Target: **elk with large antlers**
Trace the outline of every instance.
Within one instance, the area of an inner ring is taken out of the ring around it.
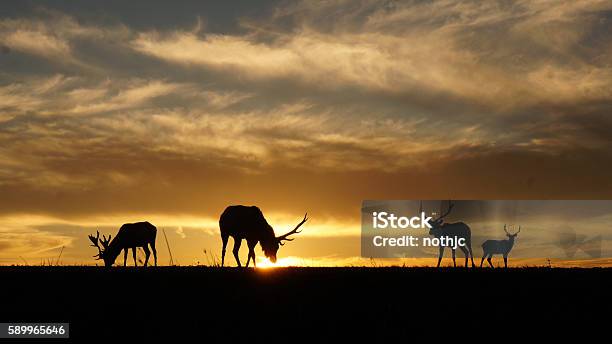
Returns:
[[[139,222],[137,223],[130,223],[122,225],[114,239],[111,242],[111,235],[107,238],[103,235],[101,240],[99,230],[94,238],[93,234],[89,236],[92,246],[98,248],[99,253],[93,257],[104,261],[106,267],[111,267],[120,253],[124,249],[124,265],[126,267],[128,251],[131,247],[135,266],[137,266],[136,251],[136,247],[142,247],[146,255],[144,266],[147,266],[150,254],[149,244],[153,253],[155,264],[157,267],[157,260],[155,243],[157,228],[148,222]]]
[[[506,269],[507,265],[508,256],[514,245],[515,239],[521,229],[520,225],[517,232],[512,234],[508,232],[506,224],[504,224],[504,230],[508,239],[504,240],[487,240],[482,244],[483,252],[483,256],[481,260],[480,267],[482,267],[485,257],[490,266],[493,267],[491,260],[494,254],[499,254],[503,255],[504,263]]]
[[[429,234],[437,238],[449,238],[464,239],[465,246],[461,245],[457,246],[461,249],[465,256],[465,267],[468,267],[468,257],[471,258],[472,267],[475,267],[471,245],[471,230],[469,226],[462,222],[448,223],[444,223],[443,219],[448,215],[449,215],[455,204],[449,201],[449,205],[446,212],[435,219],[429,220],[430,229]],[[441,245],[439,247],[439,255],[437,265],[439,268],[444,252],[445,246]],[[452,253],[453,264],[456,268],[456,263],[455,259],[456,255],[455,248],[451,247]],[[422,204],[420,210],[422,213]]]
[[[275,263],[277,259],[276,255],[280,246],[284,245],[283,241],[290,241],[295,240],[289,235],[300,233],[298,230],[307,220],[307,213],[302,220],[294,229],[287,233],[277,237],[274,232],[273,228],[268,224],[260,209],[255,206],[247,206],[237,205],[227,207],[220,217],[219,223],[222,241],[222,259],[221,266],[223,266],[227,243],[230,236],[234,239],[233,254],[238,265],[240,267],[241,263],[238,255],[242,240],[246,239],[249,250],[246,266],[247,268],[251,259],[255,267],[255,247],[259,242],[265,255],[271,262]]]

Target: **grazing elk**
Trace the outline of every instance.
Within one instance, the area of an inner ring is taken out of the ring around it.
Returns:
[[[508,256],[514,245],[514,242],[516,237],[522,228],[519,225],[519,229],[516,233],[512,234],[508,232],[506,224],[504,224],[504,230],[508,239],[504,240],[487,240],[482,244],[483,252],[483,256],[481,260],[480,267],[482,267],[485,259],[486,258],[490,266],[493,267],[491,260],[494,254],[502,254],[503,256],[505,268],[507,268],[507,262]]]
[[[137,267],[136,252],[136,247],[142,247],[146,256],[144,266],[147,266],[150,254],[148,246],[149,244],[154,255],[155,266],[157,266],[157,260],[155,244],[157,228],[149,222],[139,222],[137,223],[130,223],[122,225],[114,239],[111,242],[111,235],[107,238],[103,235],[101,240],[99,230],[96,236],[88,235],[93,247],[98,247],[99,253],[93,258],[102,259],[107,267],[112,266],[120,252],[124,249],[124,267],[127,262],[128,249],[132,248],[134,263]]]
[[[475,267],[471,245],[471,230],[469,226],[463,222],[447,223],[443,223],[443,218],[449,214],[455,205],[449,201],[449,205],[446,212],[435,219],[429,220],[430,229],[429,234],[439,239],[443,237],[461,239],[462,237],[465,241],[465,246],[459,246],[465,256],[465,267],[468,267],[468,257],[471,258],[472,267]],[[439,247],[439,256],[437,264],[439,268],[444,252],[445,246],[441,245]],[[455,248],[451,247],[452,253],[453,264],[456,268],[456,263],[455,259],[456,255]],[[422,205],[421,207],[421,213],[422,211]]]
[[[265,255],[271,262],[275,263],[277,259],[276,255],[280,245],[284,245],[283,241],[292,241],[294,238],[288,238],[291,234],[301,233],[297,230],[307,221],[307,214],[295,228],[286,234],[276,237],[273,229],[267,222],[263,214],[259,208],[255,206],[249,206],[238,205],[227,207],[220,217],[219,223],[222,241],[222,259],[221,266],[223,266],[227,243],[230,236],[234,238],[234,244],[232,252],[239,267],[241,267],[240,259],[238,255],[242,240],[246,239],[249,251],[246,266],[247,268],[251,259],[256,266],[255,257],[255,247],[259,242]]]

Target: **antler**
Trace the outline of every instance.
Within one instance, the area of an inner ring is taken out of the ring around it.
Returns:
[[[102,255],[103,251],[100,247],[99,244],[99,237],[100,235],[98,230],[95,238],[92,234],[88,235],[89,238],[92,243],[90,246],[98,248],[99,252],[98,254],[93,256],[95,258],[102,259]]]
[[[438,222],[448,215],[450,213],[454,206],[454,202],[453,204],[449,199],[449,206],[446,212],[434,220],[432,221],[434,222]]]
[[[519,228],[517,232],[513,234],[510,234],[507,230],[506,224],[504,224],[504,230],[506,233],[506,234],[510,235],[514,235],[518,234],[521,230],[521,226],[519,224]]]
[[[288,238],[290,235],[299,233],[302,232],[297,230],[308,220],[307,216],[307,212],[302,221],[291,231],[287,233],[276,238],[278,242],[280,245],[284,245],[283,240],[288,241],[292,241],[295,239],[293,238]]]
[[[111,236],[110,233],[108,238],[106,238],[103,234],[103,239],[101,241],[102,244],[105,249],[109,247],[108,246],[111,240]]]

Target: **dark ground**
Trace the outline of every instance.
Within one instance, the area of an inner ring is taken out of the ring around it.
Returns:
[[[190,339],[185,342],[213,342],[254,338],[264,342],[286,342],[308,338],[323,342],[333,339],[369,339],[376,343],[395,338],[407,343],[409,338],[451,339],[493,342],[485,333],[494,333],[501,339],[541,336],[545,339],[551,331],[562,336],[609,331],[610,327],[611,283],[612,269],[504,269],[362,268],[284,268],[265,270],[189,267],[129,268],[75,267],[0,267],[1,295],[0,322],[71,322],[71,338],[90,341],[96,338],[118,339],[124,337]]]

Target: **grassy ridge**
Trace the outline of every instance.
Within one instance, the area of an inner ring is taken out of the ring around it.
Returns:
[[[519,268],[510,269],[416,268],[300,268],[252,269],[196,267],[120,268],[84,267],[16,267],[0,267],[1,291],[5,298],[0,321],[70,321],[72,337],[87,338],[92,332],[101,337],[126,336],[186,336],[204,341],[227,339],[227,335],[245,339],[264,334],[272,328],[274,335],[356,336],[376,340],[408,336],[416,327],[421,331],[438,331],[441,323],[447,331],[451,325],[464,330],[466,326],[502,326],[519,318],[522,326],[575,322],[577,317],[595,322],[602,319],[592,310],[609,306],[609,282],[612,272],[609,268],[581,269]]]

